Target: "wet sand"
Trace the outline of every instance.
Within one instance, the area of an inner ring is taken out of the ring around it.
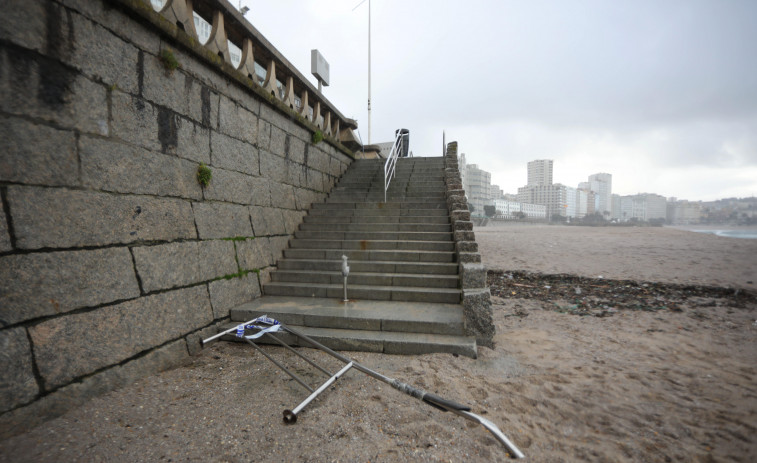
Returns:
[[[691,297],[673,310],[605,310],[603,316],[580,316],[556,310],[555,302],[499,292],[492,300],[497,331],[495,350],[481,348],[478,360],[439,354],[409,357],[353,353],[356,360],[385,374],[462,403],[497,424],[532,462],[604,461],[636,462],[683,461],[757,461],[757,302],[752,293],[744,304],[725,297]],[[483,428],[429,407],[353,370],[303,412],[296,426],[283,425],[280,412],[297,404],[306,394],[259,355],[240,345],[215,344],[184,366],[147,378],[129,387],[108,394],[20,436],[0,442],[0,461],[371,461],[504,461],[504,450]],[[518,226],[475,230],[485,263],[496,270],[575,274],[593,278],[642,280],[730,287],[745,292],[754,286],[757,240],[738,240],[667,229],[600,229],[539,226]],[[296,362],[282,349],[266,348],[272,354]]]

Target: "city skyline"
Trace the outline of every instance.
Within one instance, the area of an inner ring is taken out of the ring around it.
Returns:
[[[757,39],[757,2],[727,1],[656,2],[548,1],[469,2],[373,0],[372,5],[372,143],[389,141],[398,127],[410,129],[411,150],[417,155],[440,155],[444,129],[449,141],[459,141],[459,149],[492,173],[492,181],[509,189],[520,186],[527,161],[548,157],[563,167],[555,180],[572,185],[585,179],[584,166],[591,166],[593,172],[616,173],[613,189],[624,195],[647,191],[696,200],[757,195],[757,62],[754,58]],[[367,3],[355,8],[360,0],[335,0],[326,4],[312,0],[265,2],[242,0],[241,5],[251,8],[245,17],[308,78],[311,49],[319,49],[331,66],[331,85],[323,93],[345,116],[357,119],[362,140],[367,141],[368,19]]]

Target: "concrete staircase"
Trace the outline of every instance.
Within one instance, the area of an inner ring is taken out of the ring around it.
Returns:
[[[445,193],[443,158],[403,158],[398,160],[395,176],[384,200],[383,160],[358,160],[353,163],[324,203],[314,204],[271,274],[271,281],[263,285],[263,297],[231,311],[232,321],[241,323],[263,313],[296,327],[332,348],[395,353],[451,352],[476,357],[475,338],[463,335],[463,314],[457,258]],[[348,302],[343,302],[343,280],[341,269],[343,254],[349,258]]]

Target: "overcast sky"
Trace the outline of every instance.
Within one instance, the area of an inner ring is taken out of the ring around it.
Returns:
[[[554,181],[575,187],[592,173],[605,172],[613,174],[613,192],[623,195],[647,192],[693,200],[712,200],[725,197],[757,195],[757,0],[558,1],[524,0],[455,1],[371,0],[372,88],[371,143],[391,141],[396,128],[410,129],[411,149],[416,156],[441,155],[443,129],[449,141],[456,140],[467,159],[492,173],[492,181],[511,194],[526,183],[526,162],[536,159],[554,159]],[[310,49],[318,48],[330,64],[331,85],[323,91],[345,116],[356,118],[363,141],[368,139],[368,1],[353,10],[362,0],[242,0],[251,10],[245,17],[304,74],[310,76]]]

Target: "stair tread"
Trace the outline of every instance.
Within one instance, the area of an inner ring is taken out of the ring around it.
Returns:
[[[477,359],[476,342],[475,337],[459,335],[452,335],[421,333],[359,330],[302,326],[289,324],[295,330],[334,350],[371,352],[400,355],[419,355],[429,353],[448,353],[462,355]],[[291,346],[312,347],[306,342],[298,342],[293,335],[276,336]],[[221,338],[227,341],[242,341],[231,333]],[[264,336],[255,341],[259,343],[277,344]],[[232,323],[223,326],[223,330],[232,328],[236,325]]]
[[[413,292],[423,291],[427,293],[450,294],[459,294],[461,289],[426,287],[400,286],[357,285],[348,285],[348,290],[361,290],[384,291]],[[317,283],[283,282],[270,281],[262,286],[290,286],[297,287],[320,288],[332,289],[336,288],[341,289],[343,284]]]
[[[426,278],[443,279],[458,280],[459,276],[456,274],[451,274],[447,275],[443,274],[404,273],[392,272],[350,272],[349,276],[383,276],[400,277],[419,278],[428,277]],[[294,273],[309,274],[313,271],[307,270],[283,269],[277,269],[276,273]],[[319,271],[319,274],[334,275],[341,275],[341,271]]]

